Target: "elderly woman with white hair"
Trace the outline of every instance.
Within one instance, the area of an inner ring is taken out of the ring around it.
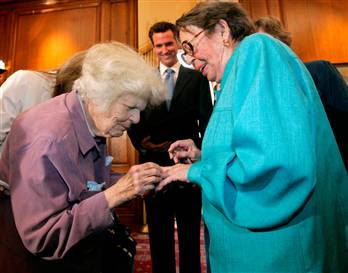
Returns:
[[[14,122],[0,162],[0,179],[9,183],[11,190],[11,204],[1,200],[1,218],[9,217],[1,221],[0,254],[1,272],[89,272],[109,272],[106,266],[105,247],[108,242],[103,235],[114,223],[114,208],[154,188],[161,178],[161,168],[153,163],[132,166],[127,174],[118,179],[110,174],[111,157],[106,154],[106,138],[119,137],[133,124],[139,121],[140,112],[148,103],[155,104],[165,99],[165,92],[161,81],[157,74],[135,51],[119,42],[97,44],[88,50],[82,68],[82,75],[74,83],[73,92],[56,97],[20,115]]]

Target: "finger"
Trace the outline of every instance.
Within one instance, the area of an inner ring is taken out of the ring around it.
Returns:
[[[156,186],[155,191],[157,192],[163,189],[163,187],[167,185],[168,184],[173,181],[172,178],[173,177],[169,177],[163,180]]]
[[[153,192],[155,188],[155,186],[149,186],[144,192],[141,196],[143,198],[147,196]]]
[[[148,162],[140,165],[135,165],[137,166],[137,170],[139,171],[146,170],[156,169],[160,171],[161,171],[161,167],[157,164],[152,162]]]
[[[181,161],[175,156],[171,159],[173,160],[175,164],[177,164]]]
[[[174,150],[175,150],[182,145],[181,144],[182,141],[178,140],[180,141],[177,141],[171,144],[168,150],[168,152],[174,152]]]
[[[142,195],[143,195],[152,190],[156,188],[155,187],[152,183],[151,185],[148,185],[144,186]]]
[[[140,181],[139,179],[139,184],[142,186],[151,185],[153,184],[157,184],[163,180],[163,177],[161,176],[150,176],[146,177],[143,177]],[[134,183],[137,184],[137,182]]]
[[[140,192],[142,188],[144,185],[148,185],[156,183],[156,184],[160,182],[163,179],[162,174],[162,168],[153,168],[146,170],[142,169],[137,171],[133,171],[126,176],[130,179],[127,179],[131,182],[129,184],[136,189],[136,192]]]
[[[192,160],[189,158],[187,158],[182,161],[186,164],[192,164]]]
[[[189,158],[189,152],[185,151],[181,150],[183,151],[177,151],[174,156],[174,161],[181,161],[179,160],[183,159]]]
[[[151,176],[158,177],[162,177],[163,170],[160,166],[159,168],[154,168],[143,170],[139,172],[139,176],[140,178],[153,177]]]

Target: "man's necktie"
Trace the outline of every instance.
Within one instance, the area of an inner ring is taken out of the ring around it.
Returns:
[[[171,68],[167,68],[166,71],[165,79],[164,80],[167,86],[168,91],[167,100],[166,99],[167,104],[167,108],[169,111],[171,102],[173,96],[175,84],[174,79],[174,75],[175,71],[172,69]]]

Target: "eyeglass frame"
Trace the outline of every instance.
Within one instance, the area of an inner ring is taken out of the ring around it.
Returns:
[[[193,56],[194,52],[194,48],[191,42],[201,34],[206,31],[212,26],[216,24],[215,23],[212,25],[208,26],[208,27],[203,29],[196,34],[188,41],[186,40],[181,43],[182,49],[183,49],[185,53],[184,55],[186,55]]]

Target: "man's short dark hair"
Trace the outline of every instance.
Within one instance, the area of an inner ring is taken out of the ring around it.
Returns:
[[[148,35],[153,45],[153,37],[154,33],[161,33],[165,32],[169,30],[172,31],[176,40],[178,39],[178,31],[177,27],[173,24],[169,22],[161,21],[162,22],[158,22],[153,25],[152,26],[149,31]]]

